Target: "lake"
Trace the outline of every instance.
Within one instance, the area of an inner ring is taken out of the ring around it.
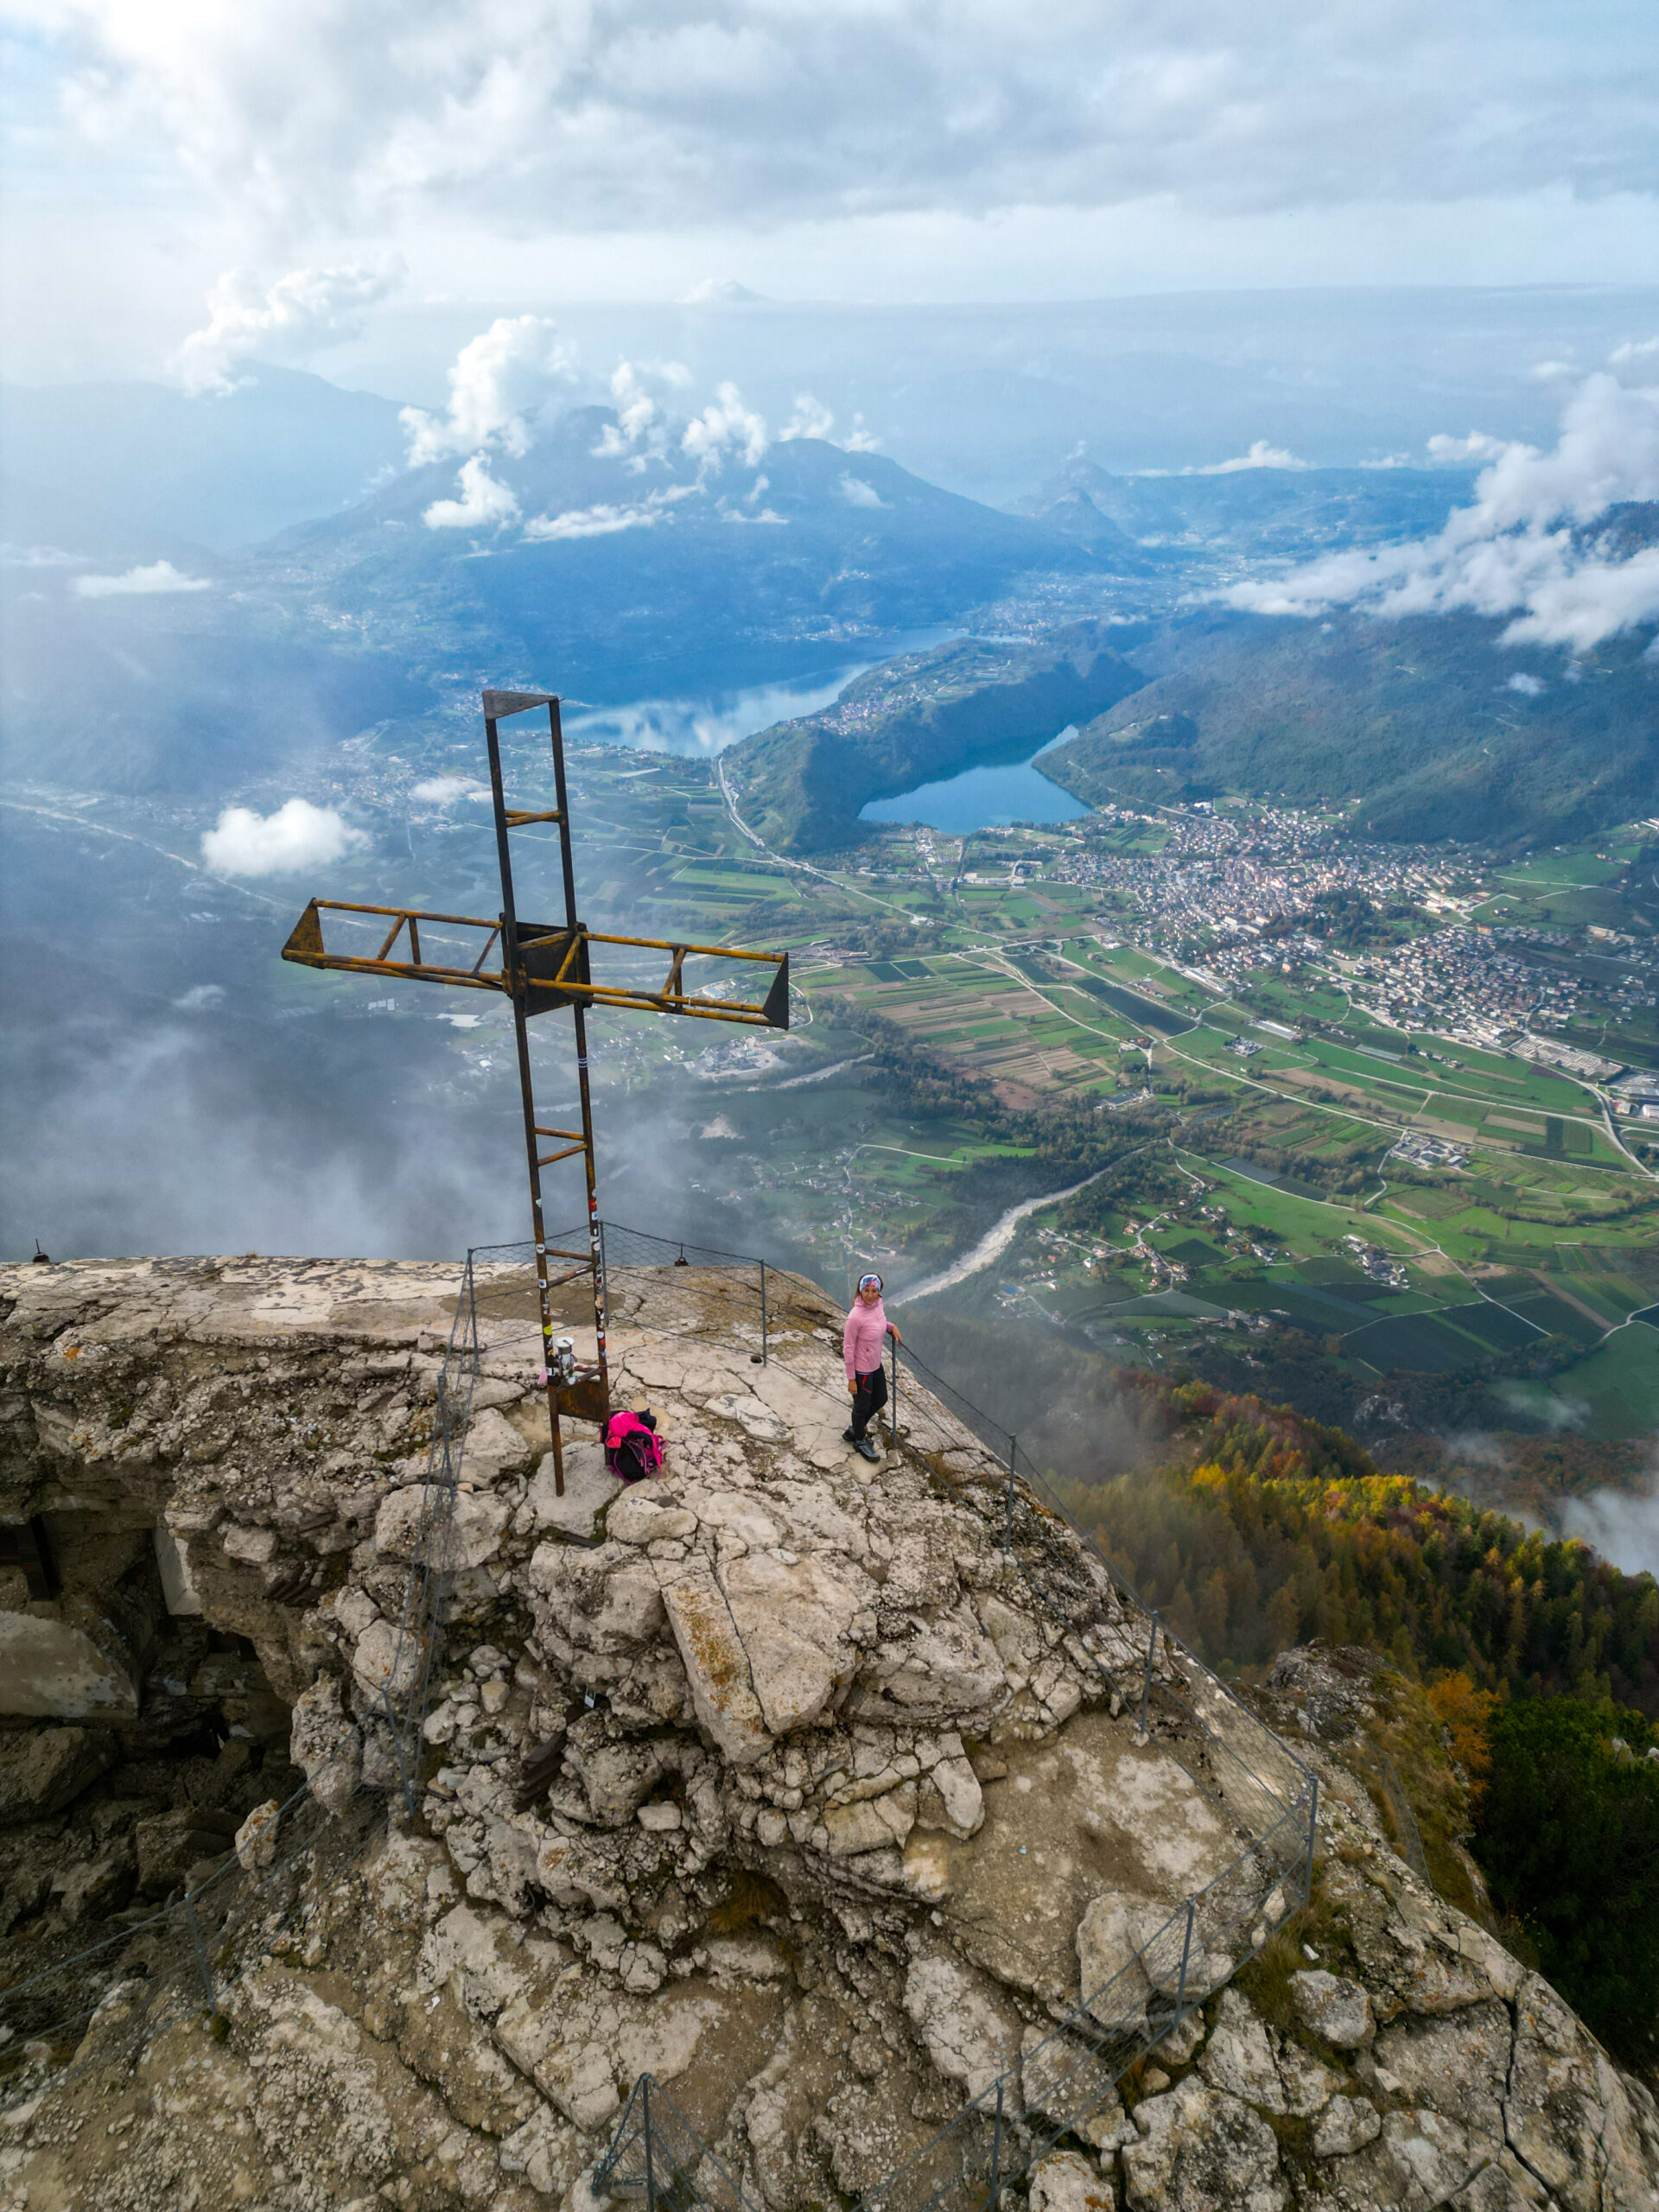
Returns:
[[[877,823],[920,823],[957,836],[1016,822],[1058,823],[1084,817],[1090,810],[1044,775],[1034,764],[1053,746],[1076,733],[1069,727],[1025,762],[969,769],[950,778],[927,783],[896,798],[868,802],[861,810],[859,819]]]
[[[793,675],[773,675],[767,682],[688,686],[683,692],[607,705],[572,705],[563,716],[564,734],[574,741],[606,744],[710,759],[734,742],[784,721],[812,715],[830,703],[850,682],[880,660],[927,650],[962,634],[961,630],[941,625],[933,628],[887,634],[872,651],[853,658],[843,651],[828,655],[822,645],[787,656],[798,664]],[[742,673],[735,659],[727,664],[734,680]],[[766,657],[775,664],[779,656],[775,650]]]

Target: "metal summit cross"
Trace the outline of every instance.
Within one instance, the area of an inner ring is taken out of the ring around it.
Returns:
[[[572,843],[559,699],[554,695],[486,690],[482,705],[501,887],[501,912],[496,920],[312,898],[283,946],[283,958],[304,965],[502,993],[512,1004],[525,1138],[546,1389],[556,1491],[563,1493],[560,1414],[604,1423],[609,1410],[604,1300],[586,1023],[589,1006],[632,1008],[741,1025],[789,1027],[789,955],[594,932],[577,918]],[[558,1128],[539,1123],[534,1102],[527,1023],[536,1016],[568,1007],[573,1014],[581,1112],[580,1129]],[[509,807],[504,795],[498,722],[541,706],[547,709],[556,803],[550,810]],[[559,834],[565,913],[560,924],[529,923],[517,916],[510,833],[540,823],[556,825]],[[585,1168],[588,1231],[587,1252],[548,1244],[543,1215],[542,1169],[579,1155]],[[585,1271],[592,1276],[597,1359],[590,1368],[556,1358],[551,1293]],[[763,1001],[728,998],[686,988],[683,967],[693,958],[766,963],[774,971]],[[589,949],[615,945],[670,954],[667,977],[657,990],[593,980]],[[325,946],[323,915],[378,918],[389,925],[370,957]],[[406,931],[407,957],[392,957]],[[499,966],[486,965],[499,945]]]

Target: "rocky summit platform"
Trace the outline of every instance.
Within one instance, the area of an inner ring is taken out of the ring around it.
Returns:
[[[1113,1685],[1144,1651],[1143,1629],[1056,1521],[1055,1569],[1089,1582],[1090,1628],[1058,1626],[1001,1540],[1001,1470],[941,1404],[905,1382],[893,1445],[874,1467],[847,1448],[837,1312],[802,1280],[777,1278],[765,1349],[747,1293],[713,1269],[634,1269],[612,1275],[613,1396],[656,1413],[669,1455],[662,1478],[622,1491],[578,1427],[555,1494],[529,1280],[508,1268],[478,1277],[478,1353],[452,1513],[429,1496],[435,1402],[461,1283],[452,1268],[245,1259],[0,1269],[0,1517],[29,1536],[0,1583],[0,2005],[31,1961],[108,1935],[73,2043],[41,2031],[0,2042],[0,2207],[322,2209],[593,2207],[593,2174],[636,2077],[654,2075],[758,2212],[855,2202],[1000,2079],[1011,2128],[1071,2127],[1017,2190],[1042,2212],[1162,2208],[1652,2206],[1659,2160],[1653,2103],[1487,1931],[1428,1894],[1385,1847],[1366,1792],[1315,1738],[1299,1745],[1324,1788],[1317,1945],[1288,1954],[1271,2018],[1224,1982],[1232,1961],[1192,1955],[1200,2010],[1129,2082],[1077,2103],[1088,2055],[1056,2042],[1055,2023],[1113,1976],[1132,1978],[1151,1929],[1234,1863],[1248,1839],[1241,1806],[1167,1719],[1142,1732]],[[156,2003],[145,1922],[229,1853],[275,1872],[221,1959],[211,2021]],[[381,1693],[404,1690],[410,1559],[425,1544],[442,1574],[442,1627],[407,1806]],[[302,1779],[334,1820],[284,1863],[283,1806]]]

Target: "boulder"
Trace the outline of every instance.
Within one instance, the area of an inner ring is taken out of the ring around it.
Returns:
[[[1099,2169],[1075,2152],[1052,2152],[1039,2161],[1031,2174],[1029,2190],[1030,2212],[1111,2212],[1116,2200],[1111,2183],[1103,2177]]]
[[[1133,2113],[1140,2139],[1125,2146],[1122,2153],[1127,2202],[1134,2212],[1285,2212],[1290,2195],[1279,2170],[1278,2143],[1268,2126],[1243,2103],[1190,2075],[1170,2092],[1142,2100]]]
[[[108,1768],[114,1758],[114,1738],[106,1732],[69,1726],[44,1726],[0,1736],[0,1825],[11,1825],[45,1817],[67,1807]]]
[[[1305,2026],[1325,2041],[1340,2049],[1357,2050],[1369,2043],[1376,2033],[1370,1999],[1360,1984],[1323,1970],[1298,1971],[1289,1977],[1293,1999]]]
[[[280,1813],[279,1801],[271,1798],[251,1811],[235,1833],[234,1846],[239,1863],[245,1871],[251,1872],[270,1866],[275,1860]]]
[[[232,1847],[232,1826],[220,1815],[186,1806],[138,1821],[134,1831],[139,1885],[145,1897],[160,1899],[183,1885],[198,1862],[220,1858]]]
[[[980,2096],[1017,2065],[1020,2050],[1020,2025],[995,2000],[988,1980],[952,1958],[935,1955],[914,1960],[906,1974],[904,2009],[921,2037],[936,2071],[961,2086],[968,2097]],[[1004,2109],[1009,2117],[1017,2116],[1019,2096],[1016,2075],[1005,2084]]]
[[[353,1796],[361,1779],[363,1747],[360,1732],[344,1710],[340,1683],[334,1676],[322,1676],[301,1695],[293,1710],[289,1743],[289,1758],[305,1775],[312,1794],[328,1812],[338,1812]]]

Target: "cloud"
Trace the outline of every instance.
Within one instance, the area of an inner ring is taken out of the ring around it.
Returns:
[[[366,849],[372,841],[365,834],[349,826],[337,810],[294,797],[268,817],[240,806],[222,810],[213,830],[202,833],[200,846],[204,864],[215,874],[257,878],[331,864],[352,853]]]
[[[1287,471],[1306,471],[1313,467],[1312,463],[1298,458],[1286,449],[1271,446],[1262,438],[1252,442],[1246,454],[1211,465],[1183,470],[1184,475],[1219,476],[1260,469]]]
[[[913,1],[825,0],[808,10],[767,0],[708,0],[699,11],[596,7],[575,0],[406,0],[393,16],[360,6],[252,0],[181,9],[119,0],[22,0],[64,78],[67,112],[87,140],[169,154],[188,175],[264,223],[313,224],[357,235],[395,213],[438,212],[448,223],[484,219],[519,238],[530,226],[618,232],[767,218],[776,223],[940,206],[976,219],[995,208],[1106,208],[1166,197],[1224,214],[1423,198],[1441,203],[1554,193],[1600,199],[1653,190],[1652,119],[1639,57],[1620,35],[1495,35],[1493,10],[1391,0],[1359,10],[1340,0],[1289,0],[1242,30],[1230,0],[1189,0],[1180,10],[931,8]]]
[[[435,500],[423,510],[423,519],[428,529],[468,528],[493,528],[498,531],[519,517],[519,503],[510,487],[491,476],[488,461],[480,453],[464,461],[456,477],[461,498]]]
[[[716,279],[711,277],[703,279],[685,294],[679,303],[685,306],[715,304],[723,305],[738,305],[760,302],[765,296],[732,278]]]
[[[739,451],[746,466],[757,468],[771,443],[764,418],[747,406],[736,385],[728,380],[718,386],[715,399],[686,426],[681,442],[683,451],[717,471],[723,455],[728,450]]]
[[[416,467],[454,455],[474,455],[491,445],[518,457],[530,449],[531,418],[558,385],[569,383],[574,374],[572,354],[556,340],[556,326],[546,317],[529,314],[499,318],[462,347],[448,372],[451,397],[442,416],[408,406],[399,418],[410,441],[408,465]]]
[[[471,778],[457,774],[445,774],[426,779],[413,785],[410,795],[415,801],[440,805],[446,805],[458,801],[485,798],[490,796],[489,787]]]
[[[392,253],[371,266],[293,269],[263,292],[251,271],[234,268],[220,276],[208,296],[208,323],[186,338],[175,357],[175,366],[188,392],[227,393],[235,387],[228,372],[235,363],[256,353],[290,358],[358,334],[366,310],[397,288],[405,273],[401,257]]]
[[[1609,365],[1613,369],[1636,368],[1643,372],[1659,366],[1659,337],[1639,341],[1625,341],[1614,349],[1609,358]]]
[[[805,437],[836,444],[850,452],[874,452],[879,449],[880,441],[867,429],[862,413],[855,413],[851,432],[839,440],[833,435],[836,418],[832,412],[810,392],[799,392],[795,396],[793,414],[779,433],[779,442],[787,442]]]
[[[883,499],[875,487],[866,480],[855,477],[849,472],[843,472],[838,480],[837,487],[841,497],[849,504],[856,507],[885,509],[891,504]]]
[[[1444,465],[1465,466],[1475,462],[1491,462],[1509,453],[1511,442],[1476,430],[1461,438],[1438,433],[1428,439],[1426,448],[1432,461]]]
[[[1522,672],[1516,672],[1509,677],[1505,689],[1529,698],[1535,698],[1542,695],[1547,688],[1545,682],[1535,676]]]
[[[1603,371],[1586,378],[1564,407],[1557,444],[1548,453],[1516,442],[1434,439],[1438,459],[1495,448],[1476,482],[1473,504],[1453,511],[1435,538],[1327,556],[1275,580],[1242,583],[1225,594],[1232,604],[1262,613],[1313,615],[1344,604],[1387,619],[1464,609],[1509,621],[1499,642],[1558,646],[1585,652],[1613,634],[1659,619],[1659,547],[1643,546],[1622,558],[1588,527],[1616,504],[1659,499],[1659,387],[1629,386]]]
[[[192,986],[170,1002],[176,1009],[189,1013],[203,1013],[215,1010],[226,1001],[227,995],[225,987],[215,983]]]
[[[174,568],[170,562],[162,559],[148,565],[140,565],[118,575],[89,574],[75,577],[72,587],[78,596],[92,599],[121,596],[145,596],[199,592],[213,588],[210,580],[193,578]]]
[[[526,542],[555,542],[613,534],[629,529],[653,526],[671,518],[672,507],[683,499],[699,495],[699,485],[669,486],[633,504],[598,504],[556,514],[534,517],[526,523],[522,535]]]
[[[608,384],[617,411],[616,421],[606,424],[592,453],[595,458],[626,458],[633,468],[642,471],[650,459],[666,460],[670,441],[670,426],[661,402],[648,388],[653,382],[670,390],[680,390],[690,384],[690,372],[677,360],[637,364],[623,359],[613,372]]]
[[[1584,1499],[1570,1498],[1562,1509],[1562,1533],[1585,1541],[1605,1558],[1628,1573],[1647,1573],[1659,1577],[1659,1491],[1643,1495],[1605,1489]]]

